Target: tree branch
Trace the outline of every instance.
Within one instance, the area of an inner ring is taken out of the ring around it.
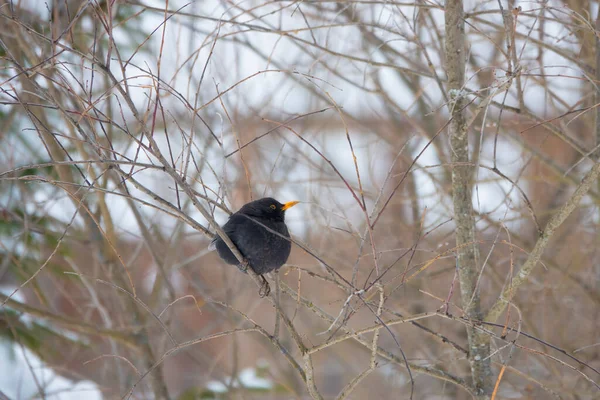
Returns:
[[[450,100],[451,121],[449,127],[452,167],[452,190],[454,214],[456,223],[456,237],[458,270],[463,308],[468,318],[481,319],[480,298],[477,283],[478,248],[475,239],[475,224],[473,216],[471,179],[474,168],[469,165],[468,126],[464,112],[467,100],[463,93],[466,54],[464,24],[463,1],[447,1],[445,16],[445,52]],[[471,327],[467,327],[469,346],[469,360],[473,382],[478,399],[487,399],[492,387],[489,351],[489,337]]]

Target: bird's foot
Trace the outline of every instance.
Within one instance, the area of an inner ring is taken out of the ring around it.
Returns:
[[[244,258],[242,262],[238,265],[238,267],[242,272],[247,273],[247,271],[249,267],[249,262],[248,260]]]
[[[271,290],[268,281],[263,277],[265,276],[260,275],[260,279],[261,278],[263,283],[262,284],[259,290],[259,295],[261,298],[265,297],[269,295]]]

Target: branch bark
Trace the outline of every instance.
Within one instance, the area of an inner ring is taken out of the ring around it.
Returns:
[[[456,236],[458,271],[461,290],[462,305],[467,318],[479,320],[482,316],[479,291],[476,285],[478,273],[478,248],[475,242],[475,225],[472,206],[472,187],[471,183],[473,166],[469,166],[468,126],[464,112],[467,100],[462,94],[464,82],[466,53],[465,48],[464,13],[462,0],[450,1],[446,1],[445,17],[445,53],[450,101],[451,121],[449,127],[452,166],[452,189],[454,216],[456,225]],[[467,327],[469,347],[469,360],[474,388],[478,399],[488,399],[492,388],[490,360],[490,348],[489,337],[471,327]]]
[[[590,190],[592,186],[600,177],[600,163],[596,163],[584,177],[581,183],[566,203],[552,216],[525,263],[511,282],[502,292],[499,298],[489,311],[485,319],[487,322],[495,322],[500,316],[513,297],[520,286],[525,283],[540,259],[551,238],[557,229],[575,209],[585,194]]]
[[[600,102],[600,37],[598,34],[600,31],[600,7],[599,7],[596,19],[595,26],[596,31],[595,40],[595,64],[596,62],[595,76],[596,80],[595,85],[595,99],[596,109],[595,107],[596,115],[595,123],[596,145],[599,146],[600,144],[600,107],[597,106]],[[600,159],[600,148],[595,153],[594,157],[595,161]]]

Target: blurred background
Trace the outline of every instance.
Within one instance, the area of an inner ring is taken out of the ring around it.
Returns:
[[[591,399],[600,397],[600,183],[597,178],[551,234],[532,272],[519,274],[549,223],[575,199],[583,179],[598,163],[600,137],[598,83],[600,79],[599,10],[598,1],[464,1],[464,84],[449,87],[445,3],[440,1],[275,1],[0,0],[0,399],[162,399],[237,398],[466,399]],[[214,228],[248,201],[266,196],[302,202],[285,215],[295,244],[287,264],[270,277],[273,300],[260,298],[254,281],[207,250]],[[452,169],[465,166],[471,178],[466,188],[473,208],[475,297],[483,319],[517,275],[528,279],[511,293],[510,309],[479,328],[487,337],[488,393],[478,394],[469,355],[473,325],[464,315],[456,254],[466,246],[457,246]],[[469,162],[455,162],[448,125],[458,103],[466,120]],[[398,319],[417,315],[419,319],[401,324]]]

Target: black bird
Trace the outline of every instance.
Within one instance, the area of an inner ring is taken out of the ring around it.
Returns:
[[[225,242],[218,236],[214,238],[209,247],[212,251],[216,249],[220,257],[228,264],[237,265],[244,271],[249,265],[263,280],[263,286],[260,293],[262,297],[268,295],[270,290],[267,282],[262,275],[280,268],[288,259],[291,249],[290,236],[285,221],[285,211],[300,202],[292,201],[283,204],[272,198],[268,197],[247,203],[237,212],[230,216],[229,220],[222,228],[246,260],[242,265],[233,254]]]

